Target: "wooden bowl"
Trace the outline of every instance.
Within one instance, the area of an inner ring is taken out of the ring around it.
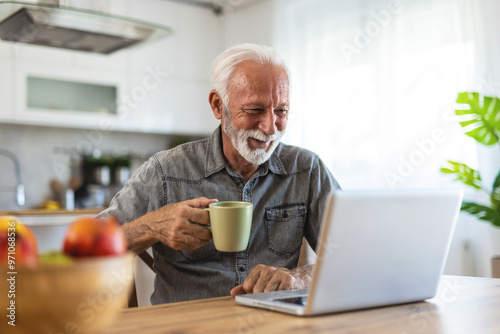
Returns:
[[[111,324],[119,311],[126,306],[127,299],[133,280],[133,253],[129,253],[120,256],[88,258],[75,260],[73,264],[61,265],[42,265],[35,269],[19,268],[14,275],[9,274],[7,268],[3,267],[0,284],[0,305],[3,315],[7,309],[7,316],[1,320],[0,328],[2,333],[92,333],[100,330]],[[8,324],[12,319],[11,314],[15,314],[15,327]],[[15,301],[15,309],[12,313],[11,302]],[[7,293],[14,290],[15,297]],[[14,280],[8,281],[12,276]]]

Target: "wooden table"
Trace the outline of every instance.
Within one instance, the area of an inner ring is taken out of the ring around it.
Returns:
[[[385,334],[395,333],[400,334],[423,333],[465,333],[469,334],[500,333],[500,279],[480,278],[453,276],[443,276],[438,294],[435,298],[423,302],[366,310],[305,318],[252,308],[237,305],[232,297],[225,297],[128,309],[123,310],[112,326],[102,333],[108,334],[115,333],[119,334],[136,333],[146,334],[159,333],[239,333],[244,334],[257,333],[356,333]]]

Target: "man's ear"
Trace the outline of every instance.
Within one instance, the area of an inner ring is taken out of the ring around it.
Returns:
[[[215,117],[220,120],[222,118],[223,108],[223,102],[219,94],[215,90],[211,90],[209,94],[209,102]]]

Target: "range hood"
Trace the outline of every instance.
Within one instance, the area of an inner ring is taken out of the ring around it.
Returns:
[[[171,34],[170,28],[146,22],[108,14],[96,11],[82,9],[41,2],[11,1],[0,1],[0,40],[48,46],[66,49],[104,54],[109,54],[118,50],[147,41],[150,42]]]

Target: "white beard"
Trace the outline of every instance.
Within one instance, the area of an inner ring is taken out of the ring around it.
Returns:
[[[237,152],[247,161],[253,164],[260,165],[268,160],[278,145],[285,131],[278,131],[273,135],[267,135],[260,130],[246,130],[238,128],[234,125],[229,108],[224,105],[224,123],[223,130],[230,139]],[[262,141],[271,141],[271,145],[267,150],[263,149],[252,149],[248,144],[248,138],[253,138]]]

